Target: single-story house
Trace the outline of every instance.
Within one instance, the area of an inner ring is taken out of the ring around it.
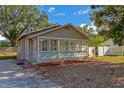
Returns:
[[[98,56],[123,56],[124,54],[124,46],[119,46],[115,44],[114,43],[112,39],[109,39],[105,41],[106,42],[101,43],[99,47],[98,48]]]
[[[89,57],[88,44],[89,38],[85,35],[82,33],[71,24],[67,24],[63,26],[59,25],[55,25],[46,27],[37,31],[26,33],[28,34],[24,34],[18,39],[17,44],[18,49],[17,58],[20,60],[24,60],[29,62],[38,63],[40,62],[41,63],[54,61],[63,60],[73,60],[77,58]]]

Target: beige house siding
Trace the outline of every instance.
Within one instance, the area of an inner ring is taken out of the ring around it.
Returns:
[[[64,28],[61,29],[47,33],[41,35],[39,36],[48,37],[61,38],[65,38],[78,39],[83,39],[82,35],[76,31],[69,30]]]
[[[46,33],[42,33],[32,34],[24,37],[19,41],[20,43],[19,47],[19,51],[18,55],[20,56],[17,58],[22,60],[22,59],[26,60],[30,62],[32,61],[37,62],[46,61],[44,62],[49,61],[50,61],[54,59],[57,59],[57,61],[60,57],[60,59],[64,57],[64,60],[68,60],[68,59],[70,60],[78,56],[84,57],[88,55],[87,54],[85,51],[88,51],[88,43],[86,38],[79,32],[72,28],[68,28],[65,27],[52,31]],[[59,41],[58,45],[60,46],[59,49],[60,50],[54,51],[40,51],[41,46],[38,47],[38,46],[40,42],[41,41],[43,40],[46,39],[50,41],[50,40],[55,39]],[[80,50],[73,51],[75,50],[68,51],[65,51],[65,45],[66,45],[65,43],[66,41],[73,42],[76,47],[78,47],[78,43],[81,42],[82,42],[82,48],[81,52]]]
[[[23,40],[20,40],[18,48],[19,49],[18,58],[22,60],[25,59],[25,50],[26,44],[25,46],[26,42],[25,44],[25,38],[21,39]]]
[[[37,39],[39,38],[36,37],[32,37],[34,38],[28,39],[29,45],[27,52],[28,52],[28,58],[32,60],[32,59],[36,59],[35,58],[36,55],[33,55],[33,52],[37,52],[38,50],[38,43]],[[33,57],[34,58],[32,58],[32,57]]]
[[[37,44],[38,46],[37,37],[32,37],[34,38],[29,39],[26,37],[17,42],[19,43],[18,48],[17,59],[21,60],[25,60],[23,59],[27,60],[32,59],[31,56],[32,56],[32,52],[33,52],[37,51],[38,47]],[[35,47],[35,48],[34,49],[34,47]]]

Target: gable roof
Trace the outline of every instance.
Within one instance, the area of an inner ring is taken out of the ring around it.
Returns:
[[[44,32],[50,29],[54,29],[55,28],[60,27],[60,25],[55,25],[51,26],[45,27],[39,30],[27,33],[24,34],[17,39],[19,40],[27,36],[41,32]]]
[[[49,26],[44,28],[37,31],[32,32],[25,34],[18,38],[20,39],[17,40],[20,40],[25,37],[28,36],[32,35],[37,36],[37,35],[46,33],[60,29],[65,27],[66,28],[72,28],[73,29],[82,35],[82,37],[86,39],[86,40],[90,40],[88,39],[90,38],[81,32],[71,24],[70,23],[63,26],[59,25],[57,25]]]

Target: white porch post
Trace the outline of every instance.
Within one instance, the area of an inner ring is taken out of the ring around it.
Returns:
[[[37,59],[39,62],[39,37],[38,35],[38,39],[37,44],[38,46],[37,49],[38,47],[37,51],[38,55],[37,53]]]
[[[26,39],[27,47],[26,48],[27,52],[26,55],[27,53],[26,59],[28,62],[29,58],[29,41],[30,40]]]
[[[87,43],[86,47],[87,45],[87,57],[89,57],[89,47]]]
[[[60,57],[60,40],[58,40],[57,47],[57,53],[58,51],[57,56],[59,60]]]

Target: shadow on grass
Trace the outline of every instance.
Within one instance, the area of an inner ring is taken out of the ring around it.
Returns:
[[[0,60],[4,60],[11,59],[16,59],[16,56],[0,56]]]
[[[120,65],[124,65],[124,62],[117,62],[119,63],[114,63]]]

